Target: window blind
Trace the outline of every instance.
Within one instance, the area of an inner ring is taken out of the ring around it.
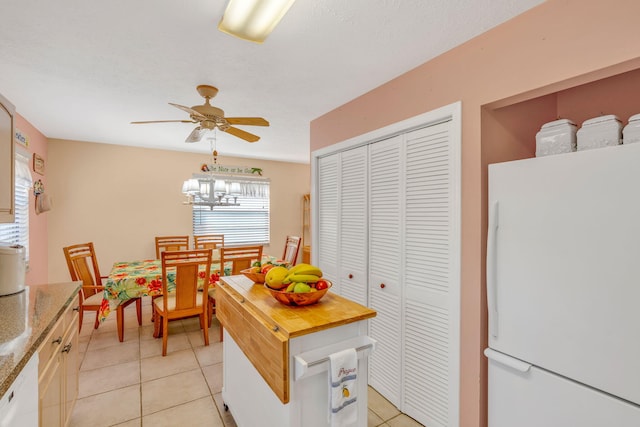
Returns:
[[[0,241],[24,246],[27,265],[29,260],[29,193],[32,187],[33,182],[29,168],[29,157],[20,153],[16,153],[15,162],[15,221],[12,223],[0,224]]]
[[[225,245],[249,245],[268,244],[270,237],[270,212],[269,182],[261,182],[251,184],[255,186],[261,186],[260,190],[239,196],[237,200],[238,206],[219,206],[193,205],[193,235],[208,234],[225,234]]]

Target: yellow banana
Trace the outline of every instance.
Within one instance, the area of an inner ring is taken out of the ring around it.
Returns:
[[[288,275],[297,274],[310,275],[314,275],[322,278],[322,273],[321,269],[315,266],[307,264],[302,263],[295,266],[289,269]]]
[[[316,283],[321,278],[317,276],[312,274],[297,274],[297,273],[292,275],[291,274],[287,276],[287,280],[289,280],[292,282],[299,282]]]

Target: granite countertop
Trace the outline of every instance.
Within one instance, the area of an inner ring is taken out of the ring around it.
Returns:
[[[0,396],[4,395],[33,354],[37,352],[39,346],[56,322],[78,293],[82,282],[73,282],[27,286],[24,291],[17,294],[0,297]]]

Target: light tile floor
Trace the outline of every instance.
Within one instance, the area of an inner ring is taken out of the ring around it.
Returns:
[[[150,321],[151,305],[149,298],[143,298],[143,325],[138,327],[134,308],[125,308],[125,327],[124,342],[118,342],[114,312],[96,331],[92,325],[94,318],[87,312],[79,340],[80,354],[79,394],[71,418],[71,427],[142,426],[188,426],[236,427],[230,412],[224,412],[221,393],[222,385],[222,345],[219,341],[219,325],[215,318],[209,331],[210,345],[206,348],[197,318],[188,319],[171,322],[167,356],[162,358],[162,340],[152,338],[153,325]],[[373,389],[369,388],[368,427],[418,427],[422,425],[403,414]]]

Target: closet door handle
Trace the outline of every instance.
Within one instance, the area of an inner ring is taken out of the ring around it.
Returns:
[[[353,277],[353,274],[349,274],[348,277],[350,279],[354,278]]]
[[[381,283],[380,286],[381,289],[383,289],[387,286],[383,283]]]

